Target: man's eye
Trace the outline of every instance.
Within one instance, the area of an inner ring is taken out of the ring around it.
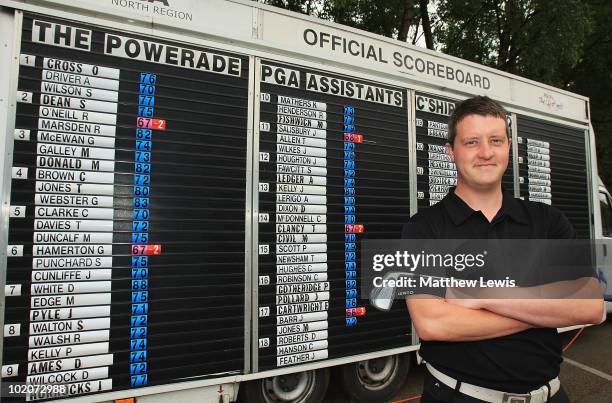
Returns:
[[[503,144],[503,140],[501,139],[492,139],[492,143],[497,145],[502,144]]]
[[[477,144],[477,141],[475,140],[469,140],[464,144],[469,145],[473,145]]]

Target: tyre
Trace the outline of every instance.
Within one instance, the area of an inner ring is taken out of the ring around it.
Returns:
[[[329,382],[329,368],[287,374],[246,382],[240,386],[239,398],[239,402],[248,403],[320,403],[325,396]]]
[[[380,403],[388,401],[398,392],[406,379],[410,366],[410,354],[403,354],[401,355],[395,355],[357,362],[339,367],[336,374],[346,394],[350,397],[352,402],[359,403]]]

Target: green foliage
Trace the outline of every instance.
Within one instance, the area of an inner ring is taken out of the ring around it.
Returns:
[[[310,15],[314,13],[316,0],[263,0],[262,3],[263,3],[292,11]]]
[[[558,87],[565,84],[564,76],[568,70],[578,62],[586,39],[591,29],[591,24],[588,8],[580,0],[530,0],[526,1],[516,0],[441,0],[438,6],[438,12],[441,22],[435,30],[436,40],[441,43],[443,52],[554,85]]]
[[[612,19],[612,3],[608,0],[592,0],[587,2],[592,23],[592,29],[581,51],[580,60],[574,68],[568,71],[567,84],[571,91],[590,97],[591,119],[596,135],[597,152],[599,167],[599,173],[606,184],[608,189],[612,189],[612,53],[612,31],[609,26]]]
[[[413,13],[419,6],[415,6],[416,0],[379,0],[375,1],[367,0],[260,0],[264,3],[294,11],[312,15],[341,24],[389,37],[396,38],[402,27],[406,7],[411,7],[408,24],[413,25],[418,22],[418,14]]]
[[[597,136],[596,141],[600,175],[606,183],[608,188],[612,188],[612,90],[612,32],[608,22],[612,20],[612,2],[608,0],[560,0],[440,0],[438,4],[438,16],[441,22],[434,31],[436,41],[441,44],[443,52],[542,82],[587,96],[591,102],[591,119]]]
[[[402,22],[406,0],[381,0],[377,1],[359,0],[333,0],[324,2],[322,18],[327,18],[338,23],[351,26],[388,37],[396,37]]]

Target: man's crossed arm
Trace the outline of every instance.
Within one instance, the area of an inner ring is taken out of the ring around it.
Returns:
[[[452,304],[468,308],[486,310],[510,318],[525,322],[537,327],[560,327],[589,324],[598,324],[606,320],[605,308],[598,279],[591,277],[585,277],[574,280],[553,283],[540,286],[509,290],[482,290],[486,292],[471,296],[476,298],[468,298],[459,291],[451,289],[447,290],[447,301]],[[502,294],[508,292],[507,296]]]
[[[516,333],[532,327],[524,322],[484,310],[464,307],[451,303],[439,297],[421,296],[416,296],[405,299],[413,322],[420,339],[428,341],[476,341],[494,338]]]
[[[605,310],[602,298],[586,297],[597,295],[598,280],[586,278],[579,292],[572,294],[573,298],[555,299],[480,298],[476,299],[462,298],[458,293],[448,290],[446,299],[429,296],[413,296],[405,299],[414,325],[420,338],[424,340],[451,341],[473,341],[489,339],[513,334],[534,327],[561,327],[573,325],[602,323],[605,319]]]

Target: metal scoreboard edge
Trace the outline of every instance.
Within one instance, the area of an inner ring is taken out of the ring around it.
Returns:
[[[257,289],[252,287],[253,273],[253,260],[251,255],[254,243],[252,238],[256,236],[253,230],[254,220],[251,218],[256,216],[252,209],[257,205],[252,201],[256,194],[253,190],[253,186],[254,178],[253,171],[258,165],[255,164],[253,156],[254,154],[253,150],[255,142],[254,137],[254,129],[255,131],[253,108],[257,104],[255,96],[256,92],[255,87],[257,84],[255,67],[256,63],[254,56],[249,56],[249,72],[248,95],[247,124],[246,178],[245,185],[245,252],[244,256],[245,260],[245,275],[244,282],[245,286],[244,301],[245,305],[244,310],[244,372],[248,373],[252,370],[251,363],[252,346],[250,342],[252,331],[250,324],[250,317],[252,308],[253,294]]]
[[[255,58],[253,73],[254,77],[253,88],[253,107],[251,111],[253,124],[252,149],[252,181],[251,185],[252,199],[252,212],[251,219],[252,227],[251,260],[251,265],[252,269],[250,285],[251,289],[251,320],[249,324],[252,336],[250,345],[252,354],[249,358],[252,372],[259,372],[259,302],[258,280],[259,274],[259,194],[259,167],[260,163],[259,158],[260,130],[260,102],[261,86],[260,82],[262,58]]]
[[[409,169],[409,188],[410,200],[409,198],[410,214],[411,217],[418,212],[417,185],[418,178],[417,171],[416,145],[417,141],[416,134],[416,108],[415,104],[416,94],[417,91],[413,89],[408,89],[407,91],[408,115],[408,131],[407,135],[408,139]],[[409,319],[411,324],[412,340],[412,345],[418,345],[420,341],[414,324],[410,317]]]
[[[520,197],[520,185],[519,180],[520,174],[519,170],[518,153],[518,145],[517,114],[515,113],[511,113],[512,121],[511,133],[512,137],[512,153],[513,157],[512,161],[514,174],[513,177],[513,189],[514,197]]]
[[[23,21],[23,12],[15,10],[12,16],[9,10],[0,7],[0,33],[7,46],[1,46],[0,57],[4,60],[9,60],[9,63],[3,63],[0,70],[6,68],[9,75],[9,80],[3,80],[5,88],[0,87],[0,97],[5,99],[6,107],[0,110],[0,130],[4,129],[5,138],[0,144],[0,153],[4,158],[4,176],[0,179],[1,183],[2,198],[0,207],[1,211],[0,232],[0,325],[4,330],[5,320],[5,288],[7,275],[9,216],[9,212],[12,180],[11,176],[14,144],[13,137],[15,125],[17,106],[16,98],[19,76],[19,55],[21,47],[21,37]],[[4,336],[0,340],[0,366],[3,362]]]
[[[418,202],[417,197],[417,182],[418,178],[417,173],[416,145],[417,141],[416,136],[416,111],[415,107],[416,91],[413,89],[408,89],[408,131],[407,135],[408,139],[409,166],[410,206],[410,215],[412,216],[417,213],[418,208],[417,205]],[[414,335],[416,334],[415,330],[413,326]]]
[[[594,213],[594,207],[595,201],[593,198],[596,193],[594,192],[598,192],[598,187],[593,184],[591,180],[587,180],[588,199],[589,217],[588,221],[589,225],[589,237],[594,240],[595,236]],[[591,159],[594,154],[591,149],[591,144],[590,139],[589,128],[584,130],[585,154],[586,161],[592,161]],[[587,177],[592,178],[594,177],[593,168],[591,164],[587,163],[586,167]]]

